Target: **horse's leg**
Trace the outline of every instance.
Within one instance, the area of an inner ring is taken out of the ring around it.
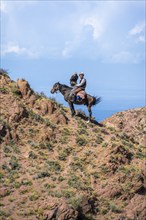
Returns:
[[[92,115],[91,106],[89,104],[88,107],[89,117],[88,121],[91,121]]]
[[[74,106],[72,102],[68,102],[70,107],[72,117],[73,116],[75,115],[75,111]]]

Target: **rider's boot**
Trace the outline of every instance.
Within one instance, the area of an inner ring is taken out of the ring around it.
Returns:
[[[81,97],[77,95],[76,98],[77,101],[82,101],[82,98]]]

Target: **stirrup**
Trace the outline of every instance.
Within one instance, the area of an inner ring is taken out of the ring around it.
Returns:
[[[76,100],[78,101],[82,101],[82,98],[80,96],[76,96]]]

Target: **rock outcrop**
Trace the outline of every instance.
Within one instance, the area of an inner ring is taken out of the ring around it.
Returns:
[[[130,110],[116,114],[102,122],[102,127],[95,123],[86,123],[86,115],[81,113],[72,118],[68,109],[60,105],[55,101],[33,91],[27,81],[18,79],[17,83],[13,82],[5,71],[0,70],[0,101],[1,105],[0,118],[0,144],[1,162],[0,175],[1,187],[0,191],[1,205],[0,219],[5,219],[26,220],[24,219],[39,220],[106,220],[145,220],[144,204],[145,200],[146,186],[145,180],[146,176],[145,157],[145,137],[146,133],[145,120],[145,114],[146,108],[139,108]]]
[[[26,80],[22,79],[18,79],[17,81],[17,85],[20,90],[21,93],[23,98],[25,99],[29,99],[32,94],[33,94],[33,90],[31,89],[29,84]]]

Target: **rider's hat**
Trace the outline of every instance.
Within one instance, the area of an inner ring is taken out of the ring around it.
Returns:
[[[79,73],[79,77],[80,75],[84,76],[84,74],[85,73],[81,72]]]

